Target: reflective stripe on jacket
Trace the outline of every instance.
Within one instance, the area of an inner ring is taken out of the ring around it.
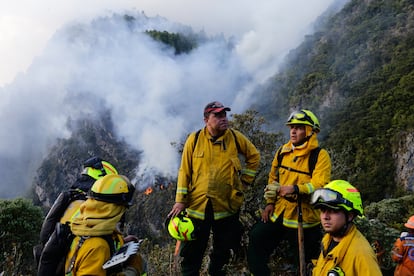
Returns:
[[[298,185],[299,192],[302,198],[303,227],[307,228],[315,226],[320,223],[319,211],[313,208],[309,202],[309,196],[315,189],[320,188],[329,183],[331,174],[331,161],[328,152],[321,148],[313,173],[312,177],[306,174],[288,170],[285,168],[278,168],[278,160],[276,152],[269,175],[268,184],[277,181],[281,186],[288,185]],[[318,147],[318,141],[315,133],[304,146],[294,147],[290,141],[282,147],[281,152],[284,156],[282,160],[283,167],[292,168],[304,172],[309,172],[309,159],[311,150]],[[283,222],[284,226],[292,228],[298,228],[298,223],[297,202],[295,198],[278,197],[275,202],[268,200],[267,203],[274,203],[275,207],[274,212],[270,219],[274,222],[279,216],[283,215]]]
[[[184,146],[181,163],[178,175],[176,198],[176,202],[186,203],[188,215],[199,219],[204,219],[204,212],[208,199],[212,201],[215,219],[221,219],[237,213],[244,200],[244,192],[245,188],[242,182],[246,184],[252,184],[260,161],[260,154],[254,145],[239,131],[229,129],[220,137],[215,142],[205,127],[200,132],[196,144],[195,141],[196,132],[190,134]],[[239,153],[245,156],[245,168],[243,168],[238,156]],[[239,146],[240,153],[238,151],[235,138]]]
[[[314,268],[313,267],[312,275],[317,276],[327,276],[330,270],[337,266],[341,268],[345,275],[362,276],[381,276],[382,273],[378,264],[377,259],[372,247],[366,239],[357,229],[355,225],[352,225],[350,230],[334,248],[324,256],[324,252],[321,253]],[[326,251],[332,239],[331,234],[326,234],[323,239],[322,242],[323,251]]]

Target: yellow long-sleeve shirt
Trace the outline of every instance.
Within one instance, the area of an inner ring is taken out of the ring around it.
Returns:
[[[211,200],[213,207],[215,219],[224,218],[236,213],[239,209],[244,199],[244,184],[252,184],[260,161],[260,154],[256,148],[243,134],[236,130],[228,130],[215,141],[205,127],[199,132],[197,140],[195,142],[196,132],[190,134],[184,146],[181,163],[178,175],[176,198],[176,202],[186,203],[188,216],[200,219],[204,219],[204,211],[209,199]],[[238,154],[241,154],[245,157],[243,169]]]
[[[331,174],[331,161],[328,153],[325,149],[321,149],[318,156],[318,159],[313,172],[312,177],[306,174],[293,171],[292,169],[304,172],[309,172],[309,160],[311,151],[319,146],[317,138],[315,133],[303,146],[294,147],[290,141],[282,146],[281,153],[284,155],[282,161],[283,167],[278,168],[278,160],[276,152],[269,175],[268,184],[277,181],[281,186],[288,185],[298,185],[299,193],[302,198],[303,228],[307,228],[315,226],[320,223],[319,211],[313,208],[309,201],[309,196],[315,189],[320,188],[329,183]],[[287,227],[294,228],[298,228],[298,221],[297,202],[294,198],[277,197],[276,201],[267,200],[267,203],[275,204],[274,214],[269,218],[274,222],[279,216],[283,215],[283,224]]]

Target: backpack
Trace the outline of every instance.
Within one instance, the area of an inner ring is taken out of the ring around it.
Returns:
[[[282,168],[298,173],[309,175],[311,178],[316,165],[316,164],[318,160],[319,153],[321,150],[320,146],[310,151],[310,156],[308,160],[308,167],[309,171],[302,171],[282,165],[282,161],[284,156],[281,152],[282,147],[280,147],[277,152],[277,156],[278,164],[277,169]],[[279,179],[279,176],[277,172],[277,176]]]
[[[79,189],[71,189],[61,193],[53,205],[46,218],[43,224],[41,234],[41,252],[38,258],[38,276],[63,275],[64,273],[65,260],[71,244],[75,236],[71,231],[69,222],[69,218],[77,211],[80,205],[86,198],[86,193]]]
[[[69,222],[71,218],[77,211],[79,207],[86,199],[86,192],[79,189],[71,189],[60,194],[58,198],[53,205],[45,220],[44,225],[46,225],[42,231],[41,236],[49,236],[48,240],[43,246],[39,260],[38,267],[38,276],[64,275],[66,258],[75,235],[72,233]],[[101,236],[107,241],[111,251],[111,256],[115,250],[112,239],[112,235],[108,235],[111,237]],[[47,233],[49,227],[48,225],[55,221],[55,227],[52,231],[51,234]],[[124,222],[125,216],[123,216],[120,221],[121,225]]]

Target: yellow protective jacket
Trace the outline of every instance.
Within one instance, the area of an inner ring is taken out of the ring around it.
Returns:
[[[382,273],[378,264],[376,256],[371,246],[364,236],[358,231],[355,225],[352,225],[349,231],[337,245],[329,252],[326,251],[332,239],[329,233],[325,235],[322,241],[322,251],[312,272],[312,275],[317,276],[324,276],[328,275],[328,272],[335,267],[340,267],[344,273],[344,275],[360,276],[380,276]]]
[[[106,275],[106,271],[101,267],[111,257],[111,251],[108,243],[103,237],[109,235],[114,243],[113,249],[119,249],[123,244],[123,238],[116,230],[116,226],[125,212],[126,206],[96,200],[92,198],[89,198],[81,204],[76,215],[73,216],[71,223],[71,231],[76,236],[72,242],[69,252],[66,258],[65,269],[66,275]]]
[[[214,212],[214,218],[219,219],[224,218],[236,213],[239,209],[243,202],[244,198],[245,185],[253,183],[260,160],[260,154],[254,145],[240,132],[236,130],[227,129],[223,135],[213,142],[213,138],[205,127],[198,134],[197,140],[195,143],[196,132],[189,135],[184,146],[181,163],[178,175],[176,198],[176,202],[185,203],[188,216],[200,219],[204,219],[205,215],[204,211],[209,199],[211,200]],[[244,168],[242,168],[242,164],[238,157],[238,153],[245,157]]]
[[[313,134],[309,140],[304,144],[295,148],[290,141],[282,146],[280,153],[284,155],[281,163],[285,168],[278,168],[278,152],[276,152],[269,175],[268,184],[277,181],[281,186],[286,185],[297,185],[298,190],[302,200],[303,226],[305,228],[313,227],[320,223],[319,211],[313,208],[309,202],[309,196],[315,189],[320,188],[329,183],[331,174],[331,161],[328,152],[322,148],[320,152],[313,172],[312,177],[306,174],[285,169],[289,168],[304,172],[309,172],[309,163],[310,151],[318,147],[318,142],[316,134]],[[293,197],[277,197],[276,202],[269,200],[266,201],[267,204],[275,204],[274,214],[269,218],[274,222],[278,217],[283,215],[283,225],[290,228],[298,228],[297,200]]]
[[[65,271],[71,270],[65,275],[77,276],[83,275],[96,276],[106,276],[107,272],[102,267],[105,262],[110,259],[111,255],[111,251],[108,242],[104,238],[100,237],[89,237],[83,241],[83,243],[78,249],[79,242],[81,238],[80,236],[76,236],[72,243],[71,247],[66,259]],[[119,249],[123,244],[123,240],[121,234],[114,234],[114,246]],[[72,257],[76,254],[74,258]]]

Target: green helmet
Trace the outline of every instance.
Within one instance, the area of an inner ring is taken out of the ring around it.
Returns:
[[[316,208],[320,208],[324,206],[333,209],[342,209],[346,211],[353,211],[357,213],[361,216],[363,215],[363,208],[360,193],[357,188],[353,186],[348,182],[344,180],[333,180],[322,188],[314,191],[311,197],[311,204]]]
[[[91,177],[96,180],[97,180],[103,176],[111,174],[118,174],[118,173],[116,169],[113,165],[106,161],[97,156],[90,158],[84,162],[83,166],[84,168],[81,174],[90,176]]]
[[[308,110],[303,109],[298,111],[292,112],[288,119],[286,123],[286,125],[307,125],[311,126],[314,131],[319,132],[320,130],[320,126],[318,118],[312,112]]]
[[[92,186],[89,193],[88,197],[96,200],[121,205],[130,206],[132,205],[133,195],[135,191],[135,187],[134,186],[127,177],[122,175],[108,174],[103,177],[99,178]]]
[[[169,234],[175,239],[183,241],[187,241],[194,240],[195,238],[195,228],[193,223],[189,217],[187,217],[185,212],[181,212],[180,214],[171,219],[172,218],[167,218],[165,225],[168,230]]]

